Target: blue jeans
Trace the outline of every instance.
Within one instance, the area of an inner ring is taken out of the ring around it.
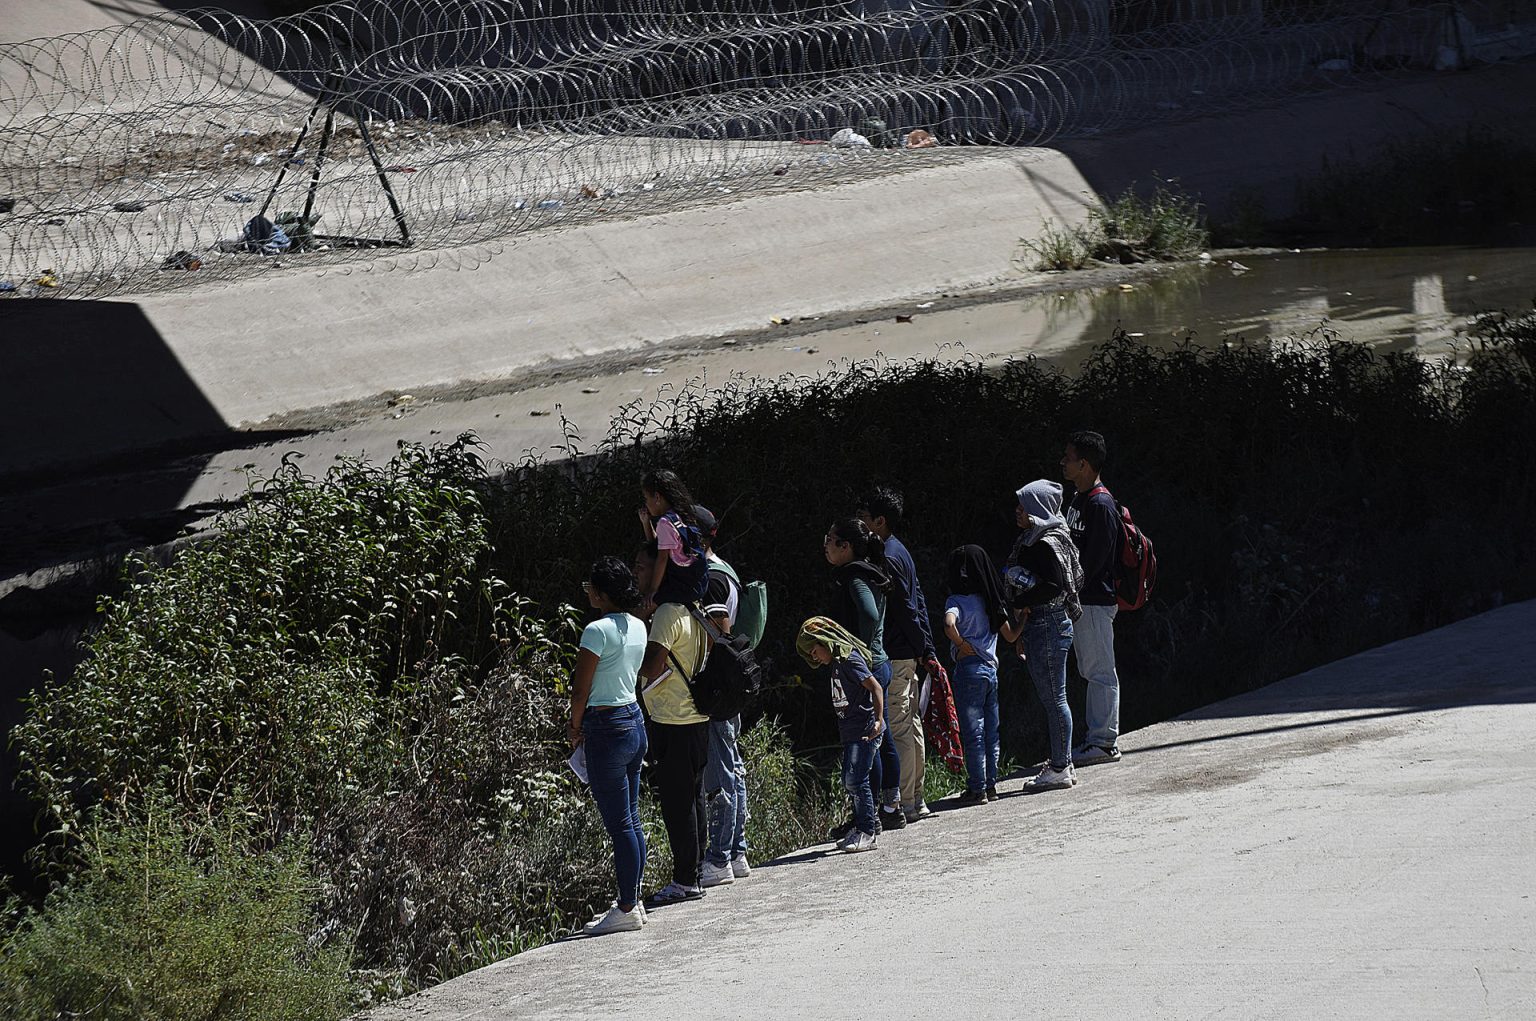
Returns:
[[[1028,671],[1046,713],[1049,734],[1050,762],[1053,768],[1065,769],[1071,762],[1072,719],[1066,693],[1067,655],[1073,640],[1073,625],[1064,608],[1036,609],[1032,612],[1022,634]]]
[[[726,865],[731,859],[745,855],[747,848],[745,827],[748,819],[748,806],[744,764],[739,752],[740,716],[728,720],[710,722],[709,727],[709,742],[703,781],[707,810],[708,843],[704,860],[717,867]]]
[[[996,666],[988,663],[979,656],[971,656],[956,664],[952,684],[959,717],[966,767],[968,789],[977,793],[996,785],[998,776],[999,744],[998,678]]]
[[[899,802],[900,760],[890,726],[890,707],[889,690],[893,675],[892,664],[888,661],[871,671],[882,688],[885,729],[878,747],[878,754],[870,774],[870,784],[875,796],[884,803],[891,804]]]
[[[875,835],[876,817],[875,795],[871,787],[871,770],[878,757],[876,744],[872,741],[860,740],[844,744],[842,779],[844,787],[852,798],[854,823],[860,831],[871,836]]]
[[[615,707],[587,707],[583,715],[581,729],[584,739],[589,780],[601,819],[613,843],[619,904],[631,906],[638,900],[646,856],[646,844],[640,817],[640,772],[647,748],[647,736],[639,703]]]

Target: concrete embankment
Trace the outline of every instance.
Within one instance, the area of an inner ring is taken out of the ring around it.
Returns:
[[[1523,131],[1536,125],[1536,64],[1525,62],[1308,98],[1287,105],[1048,149],[980,150],[927,167],[915,153],[911,170],[810,192],[775,194],[521,238],[497,250],[459,250],[424,260],[412,254],[332,271],[276,269],[265,277],[221,288],[106,302],[9,301],[0,306],[9,370],[0,381],[0,474],[93,461],[160,445],[200,440],[276,416],[396,390],[498,378],[552,362],[764,327],[771,317],[876,307],[939,291],[982,289],[1024,279],[1019,238],[1038,235],[1045,222],[1074,223],[1097,196],[1162,173],[1219,206],[1235,192],[1258,190],[1278,212],[1289,199],[1295,177],[1315,171],[1325,157],[1360,154],[1385,139],[1460,131],[1477,122]]]
[[[871,855],[827,856],[825,845],[758,866],[750,878],[695,902],[656,911],[644,932],[562,943],[524,954],[373,1012],[370,1021],[451,1021],[499,1018],[775,1018],[846,1013],[974,1018],[1528,1018],[1536,1014],[1536,799],[1536,602],[1525,602],[1365,653],[1123,737],[1123,763],[1084,769],[1077,789],[1024,797],[1011,779],[994,805],[950,811],[891,835]]]

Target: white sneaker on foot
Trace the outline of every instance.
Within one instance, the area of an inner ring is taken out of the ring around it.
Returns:
[[[744,854],[737,856],[731,860],[730,865],[733,874],[736,879],[743,879],[748,877],[752,873],[748,860]]]
[[[873,850],[877,845],[877,838],[873,835],[855,829],[851,831],[847,837],[838,844],[839,849],[845,853],[855,853]]]
[[[700,887],[705,888],[710,888],[734,882],[735,876],[730,862],[717,866],[706,861],[702,865],[700,871]]]
[[[645,924],[639,908],[626,912],[621,909],[615,904],[603,915],[584,926],[583,932],[590,936],[594,936],[623,931],[637,931]]]
[[[1025,781],[1023,789],[1027,791],[1036,791],[1068,788],[1076,784],[1075,769],[1070,763],[1063,769],[1057,770],[1048,763],[1035,777]]]

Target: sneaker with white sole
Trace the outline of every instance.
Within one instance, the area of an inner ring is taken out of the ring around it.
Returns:
[[[1024,791],[1035,791],[1061,789],[1068,788],[1076,784],[1075,769],[1070,763],[1064,769],[1058,770],[1047,763],[1036,776],[1025,781],[1023,787]]]
[[[932,809],[923,801],[918,801],[914,807],[908,808],[904,807],[903,810],[907,822],[910,823],[926,819],[933,815]]]
[[[743,854],[737,856],[731,860],[730,865],[733,874],[736,879],[746,879],[751,873],[751,869],[747,857]]]
[[[645,899],[648,908],[660,907],[689,900],[699,899],[705,895],[703,889],[697,886],[684,886],[674,881]]]
[[[733,883],[735,879],[734,872],[729,862],[716,866],[706,861],[702,865],[700,871],[700,888],[710,888]]]
[[[854,829],[837,846],[843,853],[857,853],[875,849],[877,845],[877,840],[876,836]]]
[[[1073,752],[1073,766],[1081,766],[1105,763],[1119,762],[1122,756],[1120,750],[1115,746],[1106,747],[1094,745],[1084,745]]]
[[[638,907],[629,911],[624,911],[615,904],[602,915],[583,927],[583,932],[591,937],[615,932],[638,931],[646,923],[641,913],[643,909]]]

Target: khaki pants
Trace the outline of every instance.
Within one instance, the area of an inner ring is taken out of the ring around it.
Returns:
[[[888,717],[892,735],[900,761],[900,791],[902,807],[910,809],[923,799],[923,787],[925,763],[925,743],[918,703],[920,688],[917,678],[917,662],[913,660],[891,660],[892,678],[888,692]]]

